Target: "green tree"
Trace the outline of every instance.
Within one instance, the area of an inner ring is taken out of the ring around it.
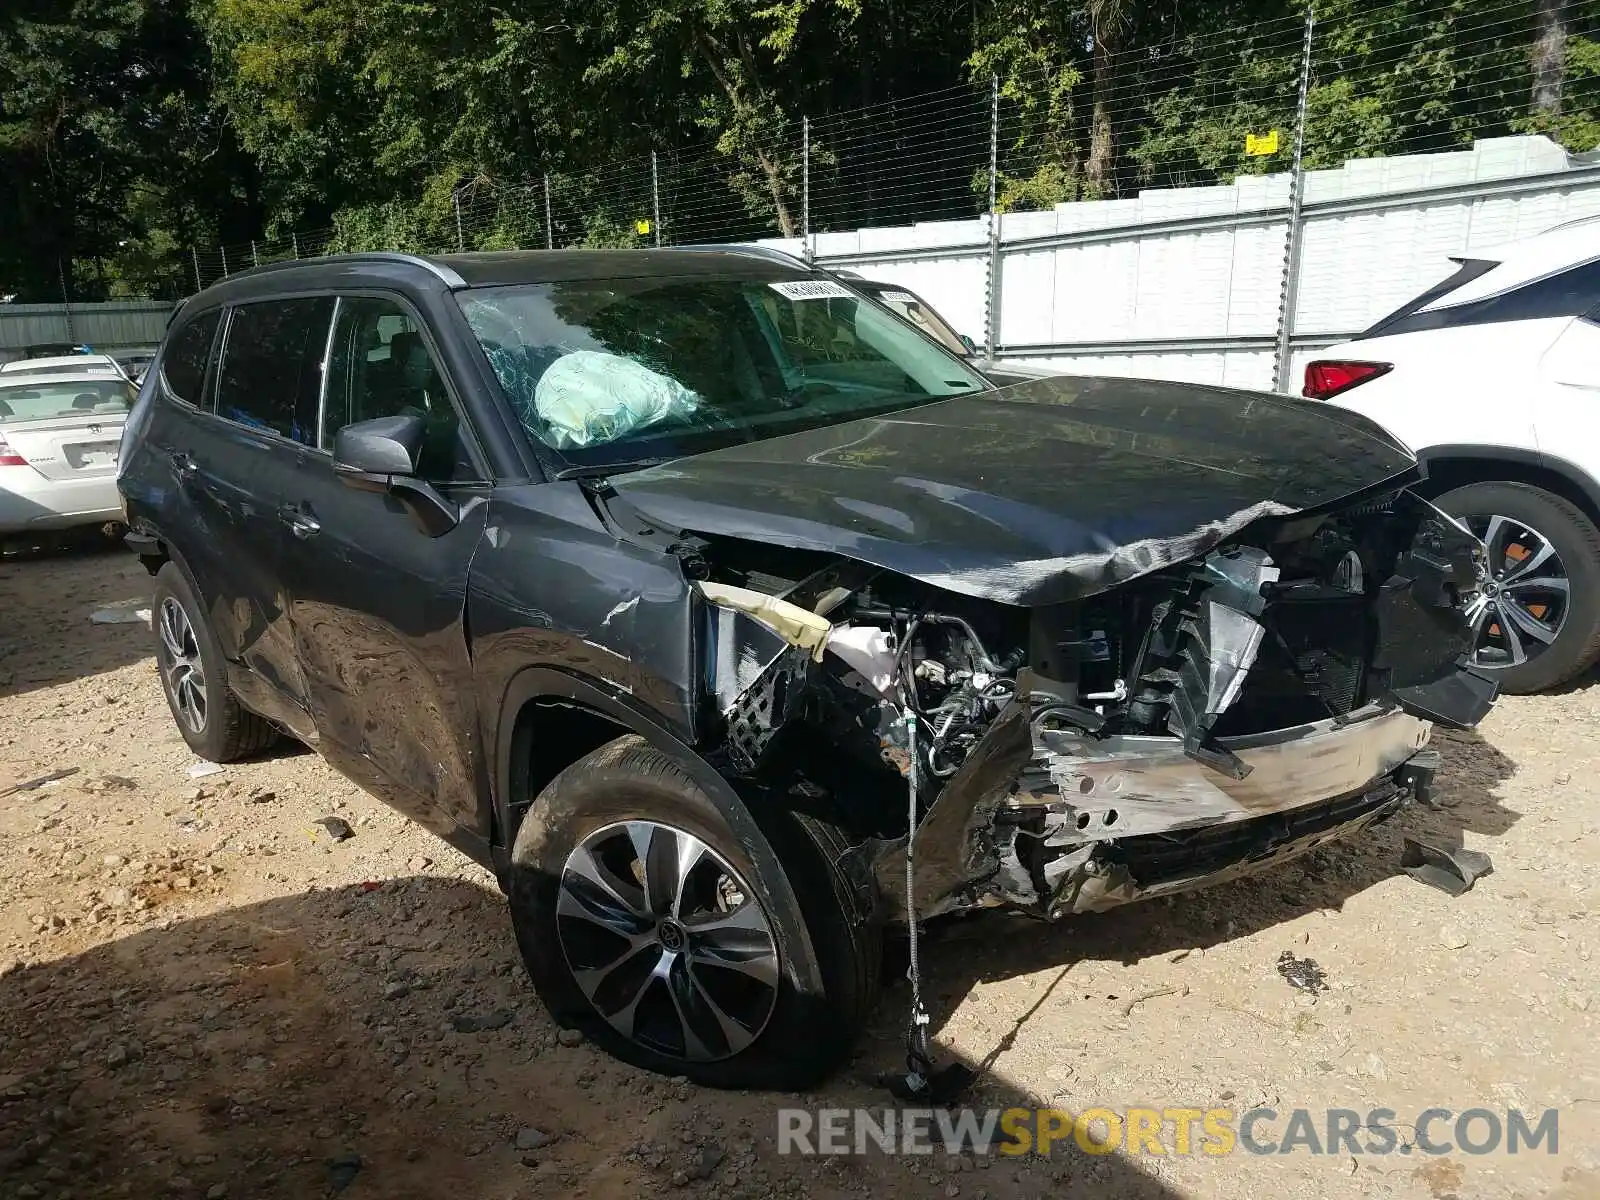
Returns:
[[[212,105],[208,56],[180,0],[11,0],[0,15],[0,220],[9,233],[0,242],[0,291],[42,300],[133,292],[172,294],[180,285],[180,247],[234,234],[247,237],[258,222],[254,162],[240,150],[225,116]]]
[[[966,215],[987,203],[989,79],[1001,89],[1000,207],[1018,209],[1286,169],[1291,154],[1304,8],[1295,0],[745,0],[146,0],[13,0],[0,11],[0,220],[0,292],[43,298],[175,292],[194,283],[193,246],[237,266],[250,244],[276,239],[270,252],[386,245],[429,248],[646,243],[635,222],[651,214],[649,152],[662,151],[665,235],[698,238],[798,232],[801,117],[812,119],[812,227],[835,228]],[[1318,0],[1306,149],[1313,168],[1364,156],[1462,148],[1483,137],[1538,131],[1579,152],[1600,145],[1600,10],[1565,0]],[[1279,130],[1275,154],[1246,154],[1246,136]],[[554,229],[545,218],[543,177],[549,175]]]

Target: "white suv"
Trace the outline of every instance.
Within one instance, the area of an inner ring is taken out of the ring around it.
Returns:
[[[1374,417],[1412,447],[1429,471],[1428,494],[1485,540],[1490,574],[1473,603],[1476,664],[1494,669],[1504,691],[1531,692],[1562,683],[1588,668],[1600,654],[1600,285],[1600,216],[1566,224],[1521,242],[1455,259],[1460,269],[1351,341],[1333,348],[1306,367],[1304,393]]]

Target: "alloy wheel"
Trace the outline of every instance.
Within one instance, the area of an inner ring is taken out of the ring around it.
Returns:
[[[556,909],[558,937],[572,977],[598,1013],[621,1035],[657,1053],[701,1063],[729,1058],[748,1048],[762,1032],[776,1004],[781,968],[771,925],[744,879],[715,851],[691,833],[652,821],[630,820],[597,829],[572,850],[563,869]]]
[[[1570,582],[1565,567],[1550,540],[1538,530],[1514,518],[1501,515],[1463,517],[1473,533],[1483,541],[1487,554],[1487,573],[1478,590],[1469,600],[1466,611],[1473,631],[1475,665],[1488,668],[1518,667],[1542,654],[1559,636],[1569,610]]]
[[[163,598],[159,611],[160,663],[164,683],[178,717],[191,732],[201,735],[205,728],[208,705],[206,682],[198,641],[193,627],[181,603],[173,596]]]

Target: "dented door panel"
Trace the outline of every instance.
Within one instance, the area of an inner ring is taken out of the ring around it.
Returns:
[[[527,668],[549,667],[601,684],[653,712],[685,742],[693,743],[697,678],[690,588],[677,558],[616,539],[604,526],[577,483],[500,487],[492,498],[481,545],[474,560],[467,616],[488,761],[495,762],[503,703],[513,677]]]

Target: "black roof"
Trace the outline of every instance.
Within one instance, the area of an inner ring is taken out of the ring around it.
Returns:
[[[227,276],[205,290],[226,303],[267,292],[338,286],[427,272],[440,284],[451,289],[597,279],[666,276],[734,277],[761,280],[799,277],[810,272],[802,261],[763,247],[707,246],[664,249],[575,249],[484,252],[423,256],[388,251],[326,256],[264,264]]]
[[[433,256],[428,261],[459,276],[467,287],[616,278],[633,278],[657,276],[725,276],[731,274],[744,278],[790,278],[808,272],[803,263],[754,248],[691,248],[602,250],[572,249],[470,253]]]

